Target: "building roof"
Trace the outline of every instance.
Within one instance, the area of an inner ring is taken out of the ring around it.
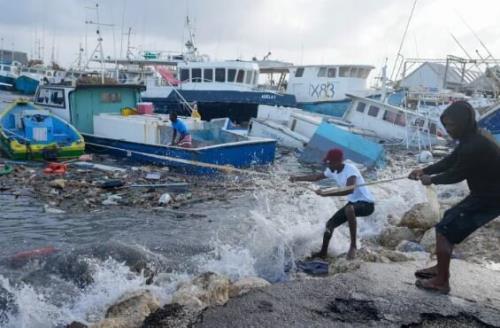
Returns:
[[[28,60],[27,53],[18,51],[14,51],[5,49],[0,49],[0,64],[4,64],[11,65],[13,61],[17,61],[23,65],[27,65],[28,64]]]
[[[469,70],[465,70],[462,81],[462,71],[453,65],[449,65],[446,71],[446,65],[438,63],[425,62],[407,76],[403,78],[402,82],[415,74],[418,74],[418,71],[425,66],[429,67],[440,79],[444,80],[446,73],[446,80],[447,84],[465,85],[470,83],[482,75],[481,72]]]

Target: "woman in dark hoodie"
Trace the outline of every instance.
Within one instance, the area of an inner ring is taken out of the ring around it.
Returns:
[[[440,184],[453,184],[466,180],[471,193],[457,204],[445,212],[441,221],[435,226],[436,234],[436,245],[437,265],[432,267],[414,272],[418,279],[416,283],[417,287],[447,294],[450,290],[449,283],[449,271],[450,261],[454,245],[460,243],[474,231],[500,215],[500,146],[488,132],[478,129],[475,118],[475,112],[470,104],[464,101],[457,101],[448,107],[441,116],[441,121],[451,138],[458,141],[458,145],[451,154],[440,161],[425,168],[412,171],[409,175],[409,179],[420,180],[423,185]]]

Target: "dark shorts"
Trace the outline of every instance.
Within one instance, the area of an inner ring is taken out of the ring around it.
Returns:
[[[345,211],[348,206],[352,205],[354,208],[355,215],[361,217],[371,215],[374,211],[374,203],[367,202],[363,201],[359,201],[353,203],[349,202],[343,207],[337,211],[327,223],[326,227],[330,232],[334,229],[347,221],[347,217]]]
[[[450,242],[453,244],[458,244],[480,227],[491,221],[500,215],[500,204],[497,202],[487,201],[483,199],[469,195],[460,202],[445,212],[443,218],[435,227],[437,232],[444,236]]]

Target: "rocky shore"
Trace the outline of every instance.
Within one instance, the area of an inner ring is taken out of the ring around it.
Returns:
[[[142,327],[201,327],[377,327],[500,327],[500,272],[489,269],[470,260],[479,258],[466,256],[452,261],[451,293],[445,296],[417,289],[414,285],[414,270],[433,264],[431,254],[423,250],[414,251],[420,244],[416,241],[391,241],[388,246],[383,236],[377,241],[365,241],[366,246],[360,249],[355,260],[349,261],[342,256],[329,258],[329,275],[322,277],[314,277],[300,272],[292,273],[290,281],[272,285],[260,278],[250,277],[233,282],[226,277],[213,273],[206,273],[179,285],[170,302],[161,307],[159,301],[148,292],[137,295],[128,295],[107,310],[105,319],[88,327],[98,328],[117,327],[123,328]],[[495,221],[484,227],[481,233],[467,241],[465,245],[485,242],[485,235],[490,243],[495,237],[498,245],[499,223]],[[418,211],[418,205],[404,215],[403,222],[410,216],[422,221],[424,211]],[[413,235],[399,234],[393,236],[415,237],[416,232],[410,229]],[[74,322],[70,327],[87,327]]]

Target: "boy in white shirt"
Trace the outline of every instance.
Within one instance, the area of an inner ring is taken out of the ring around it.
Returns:
[[[324,162],[329,166],[322,173],[305,176],[294,176],[290,177],[290,182],[301,181],[318,181],[327,178],[331,178],[335,180],[340,187],[351,187],[346,190],[325,192],[320,190],[315,192],[321,196],[344,196],[348,195],[348,203],[334,214],[331,219],[327,222],[324,234],[322,247],[320,251],[311,255],[314,257],[326,258],[329,243],[334,231],[334,229],[347,221],[349,226],[350,236],[351,241],[350,248],[347,254],[347,259],[354,259],[357,247],[356,240],[356,231],[357,229],[356,216],[370,216],[374,211],[374,199],[367,187],[363,186],[357,187],[365,182],[358,169],[353,165],[348,163],[344,163],[343,153],[341,149],[331,149],[324,158]]]

